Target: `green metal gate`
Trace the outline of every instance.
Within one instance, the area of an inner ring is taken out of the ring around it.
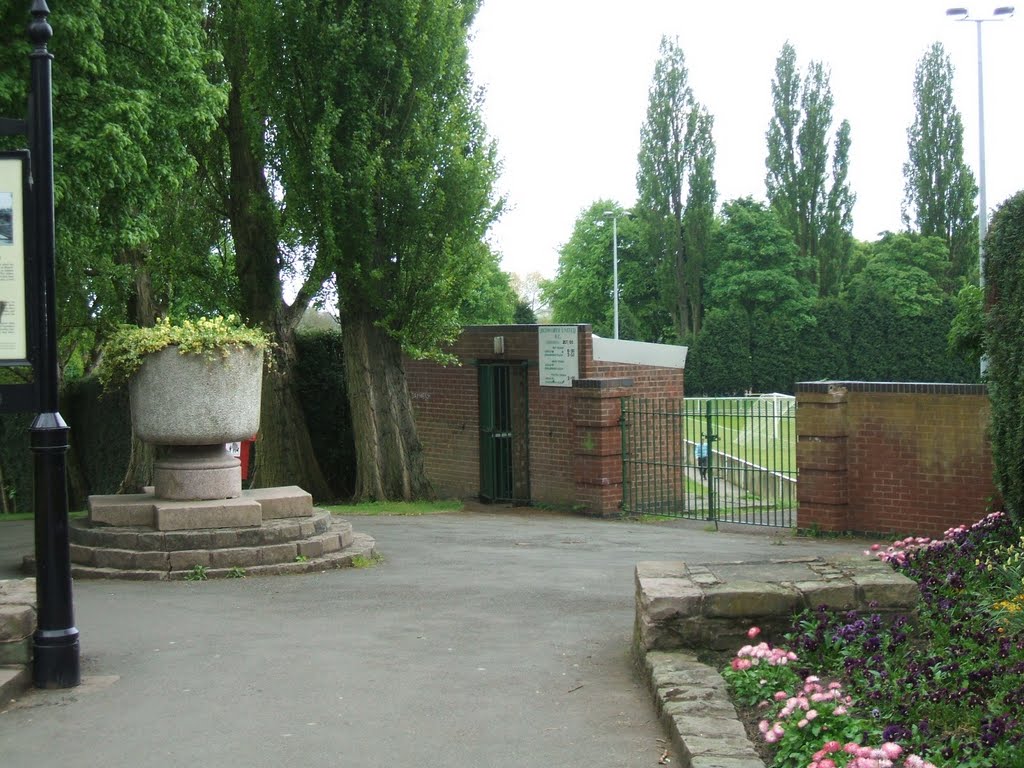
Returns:
[[[684,400],[624,398],[622,404],[623,511],[629,514],[667,516],[771,526],[796,527],[795,399],[785,395],[764,395],[739,398],[688,398]]]
[[[479,362],[478,367],[480,449],[480,499],[486,502],[528,503],[530,497],[529,478],[527,371],[527,363],[499,363]]]

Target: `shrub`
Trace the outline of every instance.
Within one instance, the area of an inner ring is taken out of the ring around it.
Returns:
[[[987,291],[985,346],[989,358],[988,381],[991,404],[993,458],[997,484],[1009,514],[1019,525],[1024,515],[1024,348],[1021,344],[1021,334],[1024,329],[1024,192],[1019,192],[1001,205],[993,217],[991,227],[985,240],[985,280]]]

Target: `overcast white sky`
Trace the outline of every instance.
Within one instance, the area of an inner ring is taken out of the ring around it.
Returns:
[[[510,209],[491,233],[506,272],[556,274],[559,247],[570,237],[576,217],[595,200],[608,197],[629,208],[635,201],[636,155],[661,35],[677,36],[685,54],[694,96],[714,114],[719,203],[746,195],[764,199],[765,135],[771,115],[770,85],[777,56],[786,39],[795,46],[801,72],[812,58],[831,67],[835,125],[844,118],[851,122],[850,180],[856,196],[854,235],[869,241],[882,231],[901,229],[902,166],[906,159],[906,130],[913,118],[913,80],[916,63],[933,41],[941,41],[953,59],[955,96],[965,124],[965,158],[978,175],[977,25],[947,19],[945,8],[963,4],[980,17],[990,14],[996,5],[928,0],[833,2],[829,0],[732,0],[728,2],[685,0],[484,0],[473,31],[472,64],[476,83],[486,89],[485,117],[504,164],[499,190],[507,195]],[[1020,146],[1024,117],[1019,77],[1024,70],[1024,6],[1018,17],[983,25],[987,197],[990,210],[1024,186],[1024,154]]]

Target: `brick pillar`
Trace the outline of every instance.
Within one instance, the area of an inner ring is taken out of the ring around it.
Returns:
[[[798,473],[797,493],[798,505],[798,525],[803,530],[815,529],[832,532],[849,530],[848,426],[847,419],[847,389],[840,385],[824,382],[798,383],[796,398],[796,425],[797,435],[796,454]]]
[[[573,383],[574,456],[575,500],[580,512],[604,517],[620,514],[622,498],[621,413],[621,398],[630,393],[634,381],[627,378],[578,380]]]

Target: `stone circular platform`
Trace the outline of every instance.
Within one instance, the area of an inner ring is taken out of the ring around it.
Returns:
[[[348,521],[333,517],[329,511],[314,508],[309,494],[295,486],[244,491],[241,498],[204,501],[170,501],[157,497],[152,493],[89,497],[90,518],[72,521],[69,526],[71,569],[73,578],[107,578],[137,580],[173,580],[312,572],[353,565],[359,557],[368,560],[377,557],[374,538],[355,532]],[[34,572],[34,555],[24,560],[25,571]]]

